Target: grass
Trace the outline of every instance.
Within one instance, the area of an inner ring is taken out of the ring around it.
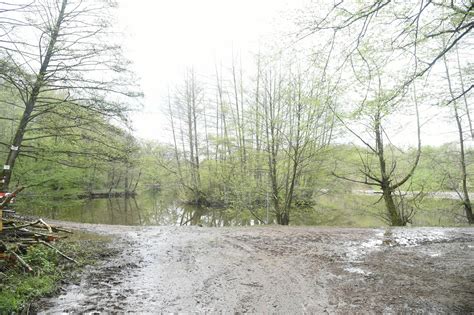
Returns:
[[[0,314],[21,312],[30,308],[31,303],[41,297],[52,295],[59,291],[60,282],[66,281],[73,281],[78,275],[80,271],[84,266],[96,263],[102,256],[107,254],[106,248],[107,238],[95,235],[83,233],[75,233],[70,239],[64,240],[55,244],[55,246],[67,255],[75,258],[80,263],[77,265],[66,261],[53,250],[44,246],[39,245],[29,247],[27,253],[21,257],[33,268],[34,272],[30,273],[25,272],[19,265],[9,265],[4,262],[0,262]]]

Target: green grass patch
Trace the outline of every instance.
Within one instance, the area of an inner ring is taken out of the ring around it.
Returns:
[[[54,294],[58,292],[60,282],[66,280],[72,281],[79,276],[81,268],[87,265],[94,264],[102,256],[107,254],[106,244],[109,240],[107,238],[91,234],[81,233],[75,233],[72,237],[55,243],[54,246],[70,257],[73,257],[80,263],[77,265],[66,260],[59,255],[53,250],[42,245],[37,245],[29,247],[27,253],[22,256],[25,261],[35,270],[31,273],[25,272],[19,264],[11,265],[3,261],[0,262],[0,314],[20,312],[28,307],[28,305],[38,298]]]

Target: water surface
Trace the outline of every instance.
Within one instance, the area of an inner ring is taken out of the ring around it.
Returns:
[[[94,223],[118,225],[192,225],[215,226],[236,226],[255,225],[274,222],[271,210],[264,207],[260,209],[253,209],[258,219],[248,209],[222,208],[208,208],[191,205],[186,205],[174,197],[160,192],[142,192],[135,198],[87,199],[54,199],[31,197],[20,198],[16,206],[17,212],[21,214],[34,215],[51,219],[87,223]],[[314,205],[294,208],[291,213],[291,225],[308,225],[354,227],[378,227],[387,225],[380,216],[383,211],[383,203],[377,202],[380,198],[373,196],[359,196],[352,194],[327,194],[314,199]],[[414,226],[454,226],[465,225],[465,220],[456,200],[428,199],[419,208],[412,222]]]

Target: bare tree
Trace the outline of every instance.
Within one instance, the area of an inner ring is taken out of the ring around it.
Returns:
[[[458,102],[455,93],[451,77],[449,70],[448,62],[446,56],[443,56],[443,58],[450,99],[449,103],[451,103],[453,110],[458,134],[459,144],[459,164],[461,175],[461,192],[454,186],[462,202],[465,214],[469,224],[474,224],[474,219],[471,202],[468,189],[468,175],[466,159],[465,137],[465,133],[462,122],[462,119]],[[469,111],[466,103],[466,109],[467,117],[470,123]]]
[[[278,224],[288,225],[295,195],[305,170],[310,166],[316,166],[312,162],[330,142],[334,122],[329,104],[330,99],[323,99],[322,95],[313,93],[318,87],[311,78],[304,78],[302,73],[298,68],[295,74],[290,69],[288,72],[278,71],[269,66],[260,75],[262,82],[262,95],[257,99],[261,100],[258,105],[263,115],[262,119],[265,136],[262,140],[267,154],[267,162],[270,191],[273,208]]]
[[[178,167],[176,172],[179,177],[180,184],[186,188],[192,195],[192,201],[199,205],[207,202],[201,183],[201,148],[200,144],[201,140],[198,132],[199,126],[199,119],[202,113],[203,92],[196,77],[194,70],[190,69],[186,73],[183,85],[176,90],[174,101],[174,107],[171,106],[171,100],[168,104],[168,109],[172,126],[175,159]],[[179,131],[181,146],[181,153],[178,149],[178,141],[176,123],[180,125]],[[184,158],[184,163],[180,163],[182,158]]]
[[[386,141],[390,141],[387,130],[384,126],[392,111],[388,108],[397,106],[397,103],[404,101],[404,98],[398,99],[395,103],[390,93],[386,93],[382,88],[382,84],[379,77],[379,87],[378,92],[373,100],[367,101],[363,105],[366,109],[358,113],[359,119],[368,119],[368,123],[364,124],[368,132],[368,136],[364,136],[364,132],[357,131],[348,125],[346,121],[336,114],[343,126],[363,144],[367,150],[367,155],[359,153],[361,166],[359,170],[364,179],[357,179],[338,174],[336,170],[333,173],[336,177],[356,183],[379,187],[382,192],[382,198],[385,205],[386,213],[385,218],[392,226],[403,226],[410,222],[413,212],[405,212],[404,205],[397,203],[395,199],[398,190],[413,176],[421,157],[421,134],[416,91],[414,91],[414,95],[412,101],[414,102],[417,136],[417,145],[416,154],[411,166],[403,176],[398,169],[397,159],[393,152],[394,145],[391,143],[387,144]],[[375,156],[375,162],[370,158],[371,156]]]

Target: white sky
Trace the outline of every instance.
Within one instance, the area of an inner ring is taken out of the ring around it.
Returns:
[[[237,55],[241,54],[244,59],[250,57],[250,52],[258,51],[259,43],[275,35],[285,22],[285,12],[290,13],[291,9],[302,5],[303,0],[242,0],[238,1],[228,0],[169,0],[165,1],[151,0],[119,0],[118,23],[125,35],[124,40],[125,56],[134,63],[133,69],[141,79],[142,90],[145,94],[143,111],[133,115],[135,133],[139,138],[167,141],[165,130],[167,126],[166,116],[162,114],[161,107],[167,96],[168,86],[172,87],[183,79],[184,70],[188,67],[194,67],[198,75],[214,72],[216,62],[229,65],[232,59],[232,52]]]
[[[162,113],[167,96],[168,87],[172,88],[183,79],[184,70],[192,66],[200,76],[214,73],[216,64],[231,65],[232,54],[241,55],[243,59],[249,60],[252,52],[258,52],[259,44],[274,38],[284,31],[294,10],[303,6],[306,0],[132,0],[119,0],[119,7],[117,19],[119,29],[124,32],[124,40],[125,56],[133,62],[133,69],[140,78],[142,90],[145,94],[143,111],[133,114],[135,135],[141,138],[169,142],[167,117]],[[423,144],[436,145],[456,138],[448,126],[449,114],[444,114],[424,125],[422,130]],[[416,135],[414,131],[414,121],[409,121],[405,128],[401,128],[393,140],[412,145],[416,144]],[[421,117],[423,123],[429,117]]]

